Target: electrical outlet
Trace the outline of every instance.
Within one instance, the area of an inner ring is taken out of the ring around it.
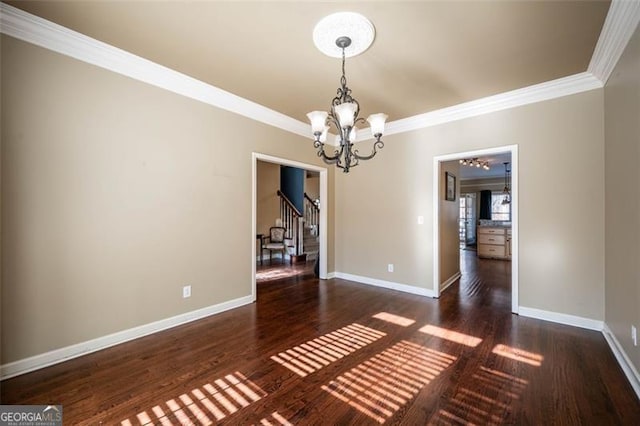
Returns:
[[[634,346],[638,346],[637,335],[637,331],[636,327],[632,325],[631,328],[631,334]]]
[[[388,264],[388,272],[394,272],[394,265],[392,264]]]
[[[191,295],[191,286],[189,285],[183,287],[182,292],[183,298],[189,298]]]
[[[424,223],[424,216],[419,216],[418,215],[417,220],[418,225],[423,225]]]

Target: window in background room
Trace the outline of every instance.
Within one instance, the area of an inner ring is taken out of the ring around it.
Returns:
[[[511,203],[503,204],[503,201],[507,195],[500,193],[493,193],[491,196],[491,219],[495,221],[511,221],[511,209],[510,211]]]

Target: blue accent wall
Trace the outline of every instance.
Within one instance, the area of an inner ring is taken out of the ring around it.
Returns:
[[[304,188],[305,170],[293,167],[285,166],[281,166],[280,173],[280,189],[285,195],[296,207],[300,212],[304,212]]]

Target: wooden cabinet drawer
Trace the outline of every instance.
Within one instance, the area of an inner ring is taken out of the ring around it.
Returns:
[[[478,255],[482,257],[482,256],[487,257],[505,257],[505,249],[504,245],[500,246],[501,245],[486,245],[482,244],[478,246]]]
[[[478,230],[478,234],[485,234],[504,235],[505,233],[505,229],[503,228],[491,228],[479,227]]]
[[[506,241],[505,236],[503,235],[483,234],[479,234],[478,237],[478,243],[481,244],[500,245],[504,245]]]

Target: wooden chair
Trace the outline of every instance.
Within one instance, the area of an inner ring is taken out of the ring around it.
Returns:
[[[270,253],[270,263],[271,265],[273,251],[278,251],[282,252],[282,261],[284,264],[285,255],[287,251],[287,247],[285,239],[286,229],[285,227],[271,227],[269,232],[269,236],[265,237],[265,241],[262,246],[262,250],[267,249]]]

